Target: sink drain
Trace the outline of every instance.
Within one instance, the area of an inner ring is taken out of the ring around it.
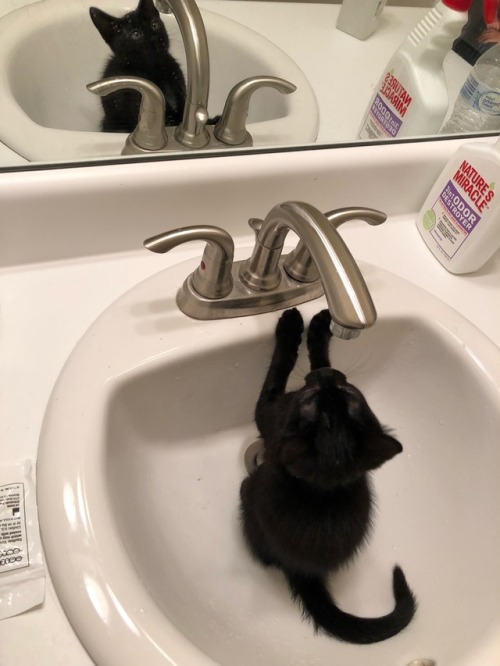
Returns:
[[[436,666],[436,661],[432,659],[416,659],[409,662],[407,666]]]
[[[264,442],[263,438],[257,438],[247,449],[245,452],[244,459],[245,465],[248,472],[250,474],[256,470],[258,466],[262,463],[264,456]]]

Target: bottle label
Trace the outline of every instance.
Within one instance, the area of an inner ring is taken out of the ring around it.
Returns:
[[[467,160],[463,160],[453,177],[446,184],[432,207],[424,212],[422,220],[423,228],[429,233],[445,256],[451,260],[477,226],[494,198],[495,183],[489,183]]]
[[[402,126],[404,117],[408,111],[412,102],[412,98],[404,87],[394,75],[391,71],[386,73],[381,85],[374,98],[366,117],[359,135],[362,138],[372,139],[385,138],[392,138],[396,137]]]
[[[466,80],[459,94],[471,105],[482,113],[493,116],[500,116],[500,93],[481,83],[472,72]]]

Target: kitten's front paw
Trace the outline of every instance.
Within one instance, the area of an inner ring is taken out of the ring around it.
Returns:
[[[325,334],[329,337],[333,336],[330,329],[331,321],[331,317],[330,313],[328,309],[324,309],[315,315],[312,319],[309,326],[309,334]]]
[[[304,330],[304,325],[302,316],[296,308],[286,310],[281,316],[276,327],[276,339],[283,343],[290,344],[297,347],[300,345],[302,334]]]
[[[327,367],[331,367],[329,357],[329,346],[332,335],[330,330],[331,318],[330,312],[326,309],[316,314],[312,319],[309,326],[307,337],[307,345],[311,366],[311,370]]]

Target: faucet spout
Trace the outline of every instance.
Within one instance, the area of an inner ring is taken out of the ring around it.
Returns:
[[[186,99],[182,123],[176,128],[175,137],[180,144],[191,149],[201,149],[209,143],[210,136],[205,126],[208,119],[208,101],[210,82],[210,70],[208,44],[204,24],[198,7],[195,0],[167,0],[179,26],[186,54],[187,84]]]
[[[362,329],[372,326],[376,320],[376,310],[364,279],[353,257],[342,238],[327,217],[316,208],[306,203],[298,202],[285,202],[274,207],[267,215],[262,225],[254,252],[250,258],[242,267],[240,278],[245,285],[255,290],[266,290],[275,288],[280,279],[279,262],[286,235],[291,228],[296,233],[307,248],[315,263],[324,291],[332,319],[332,333],[338,337],[348,339],[358,336]],[[359,209],[353,209],[353,218]]]
[[[297,247],[287,255],[283,263],[284,270],[293,278],[301,282],[311,282],[317,280],[319,276],[316,266],[305,244],[300,240]],[[333,227],[337,230],[344,222],[356,219],[361,220],[372,226],[376,226],[383,223],[387,218],[386,214],[380,211],[371,208],[357,207],[346,207],[337,209],[323,213]]]

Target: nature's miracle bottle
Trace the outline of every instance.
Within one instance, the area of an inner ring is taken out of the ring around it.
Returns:
[[[472,0],[441,0],[419,23],[404,41],[388,63],[375,89],[360,127],[358,136],[362,139],[376,140],[389,138],[424,135],[437,133],[446,115],[449,104],[448,93],[443,70],[443,60],[465,23]]]
[[[432,253],[448,271],[459,274],[477,271],[500,247],[500,138],[494,145],[483,143],[472,143],[461,146],[445,167],[426,199],[417,217],[416,225],[423,239]]]

